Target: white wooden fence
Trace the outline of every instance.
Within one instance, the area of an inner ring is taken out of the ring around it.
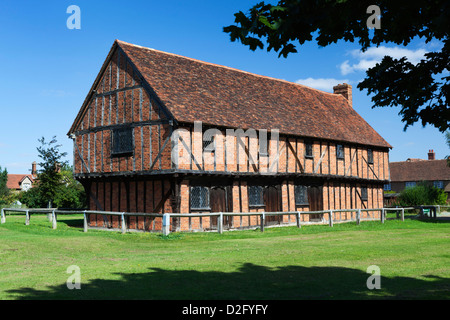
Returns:
[[[259,216],[259,227],[263,233],[266,226],[265,221],[267,216],[274,216],[295,215],[296,219],[296,224],[299,229],[302,226],[301,215],[322,214],[328,217],[328,219],[323,219],[321,223],[326,223],[333,227],[334,222],[344,222],[355,221],[359,225],[361,221],[368,220],[376,220],[372,218],[361,218],[361,212],[380,212],[380,222],[384,223],[387,211],[395,211],[400,214],[401,220],[404,221],[404,216],[405,210],[416,209],[412,207],[407,208],[384,208],[362,209],[344,209],[313,211],[300,211],[278,212],[258,212],[236,213],[221,212],[215,213],[191,213],[187,214],[175,213],[167,213],[163,214],[151,213],[134,213],[122,212],[79,210],[62,210],[55,208],[31,209],[27,209],[5,208],[1,209],[1,224],[6,222],[5,212],[25,212],[25,225],[30,225],[30,217],[32,213],[47,213],[53,229],[57,229],[57,215],[62,214],[84,214],[84,232],[87,232],[89,228],[88,215],[108,215],[120,217],[120,228],[123,234],[128,231],[126,217],[131,216],[157,217],[162,218],[162,231],[163,235],[168,235],[170,231],[171,218],[217,217],[217,231],[222,234],[224,230],[224,217],[229,216]],[[345,220],[335,219],[335,214],[344,212],[351,212],[351,218]]]

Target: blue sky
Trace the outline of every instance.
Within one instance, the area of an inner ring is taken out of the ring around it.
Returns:
[[[429,149],[436,151],[436,158],[441,159],[450,153],[443,135],[437,129],[416,124],[405,132],[396,108],[371,108],[370,98],[365,91],[361,91],[355,87],[365,76],[364,70],[382,57],[386,53],[397,55],[407,55],[411,60],[420,59],[424,52],[434,50],[440,45],[433,42],[425,45],[422,41],[416,41],[406,48],[389,45],[361,54],[356,44],[342,42],[320,49],[314,42],[298,48],[299,53],[290,55],[287,59],[278,57],[278,53],[259,50],[254,52],[237,42],[232,43],[221,28],[234,23],[234,13],[240,10],[245,11],[258,1],[235,0],[219,1],[196,0],[186,1],[172,1],[60,0],[27,1],[23,0],[1,0],[0,5],[0,37],[1,41],[0,60],[0,166],[7,169],[9,173],[28,173],[32,162],[40,160],[36,149],[40,137],[50,138],[55,135],[62,146],[60,150],[68,153],[67,160],[72,163],[73,143],[66,135],[115,39],[243,70],[254,73],[309,85],[330,92],[333,85],[346,81],[353,86],[353,104],[356,111],[394,147],[390,154],[390,161],[402,161],[408,158],[426,158]],[[77,5],[81,10],[81,30],[68,30],[66,23],[70,15],[66,11],[70,5]]]

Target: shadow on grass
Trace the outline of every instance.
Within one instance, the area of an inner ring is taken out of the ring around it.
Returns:
[[[275,269],[247,263],[241,266],[237,271],[228,273],[219,271],[167,270],[152,267],[149,272],[136,274],[119,273],[120,279],[96,279],[85,283],[81,278],[81,289],[69,290],[66,283],[56,286],[49,287],[45,290],[38,290],[30,288],[24,288],[7,291],[13,299],[35,300],[40,299],[48,300],[57,299],[124,299],[191,300],[241,300],[302,300],[315,299],[320,300],[337,299],[450,299],[450,279],[432,276],[425,280],[405,277],[381,277],[381,290],[368,290],[366,283],[371,274],[356,269],[337,267],[314,267],[288,266]]]

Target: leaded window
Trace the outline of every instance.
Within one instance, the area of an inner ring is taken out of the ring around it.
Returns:
[[[191,209],[210,209],[210,204],[209,189],[208,187],[198,186],[193,186],[195,187],[191,187],[190,198],[190,205]]]
[[[305,142],[305,156],[308,157],[313,157],[313,147],[312,142],[307,142],[309,141]]]
[[[214,137],[215,139],[214,133],[209,130],[208,130],[204,133],[203,140],[203,152],[214,152],[215,150],[215,146]]]
[[[123,128],[118,128],[113,130],[112,153],[114,155],[118,155],[132,153],[133,151],[133,139],[132,128],[130,127],[121,127]]]
[[[248,197],[249,205],[252,206],[260,206],[264,205],[263,196],[263,187],[261,186],[249,186],[248,189]]]
[[[368,199],[368,192],[367,187],[361,187],[361,198],[363,201],[367,201]]]
[[[343,145],[338,144],[336,148],[336,155],[338,159],[344,159],[344,150]]]
[[[369,164],[373,164],[374,163],[373,156],[373,150],[371,149],[369,149],[367,150],[368,154],[368,162]]]
[[[307,186],[301,185],[295,185],[294,191],[295,197],[295,205],[308,205]]]
[[[441,189],[444,189],[444,186],[443,181],[434,181],[434,187]]]
[[[416,182],[405,182],[405,188],[411,188],[416,186]]]

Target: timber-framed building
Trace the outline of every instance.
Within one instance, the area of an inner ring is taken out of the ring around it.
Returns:
[[[353,109],[351,87],[346,84],[337,85],[332,94],[294,83],[275,79],[135,45],[116,40],[113,45],[68,134],[74,141],[74,176],[82,183],[90,198],[89,206],[90,210],[149,213],[240,212],[311,211],[333,209],[380,208],[383,204],[383,185],[389,182],[389,144]],[[172,230],[195,230],[213,228],[217,222],[214,218],[174,219]],[[161,219],[137,216],[128,218],[129,229],[161,230]],[[235,228],[256,225],[255,217],[227,217],[224,227]],[[291,221],[291,216],[266,218],[267,225]],[[116,217],[107,217],[110,228],[119,225]],[[322,217],[305,215],[302,220],[314,220]],[[92,220],[90,225],[101,224],[105,221]]]

